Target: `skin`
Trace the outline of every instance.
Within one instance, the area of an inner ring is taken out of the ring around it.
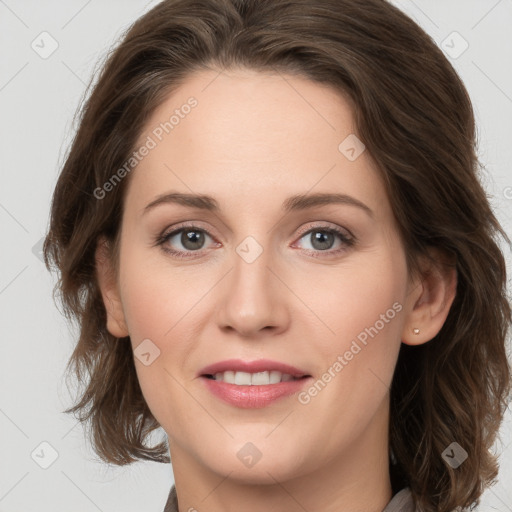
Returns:
[[[131,175],[124,204],[118,267],[109,259],[106,244],[97,245],[98,278],[107,311],[109,332],[118,337],[129,336],[134,349],[147,338],[158,347],[160,354],[148,367],[134,358],[140,385],[150,409],[168,436],[180,510],[236,511],[382,511],[392,496],[388,470],[389,390],[401,342],[418,345],[430,341],[442,328],[455,294],[456,278],[453,272],[432,271],[414,279],[408,275],[404,253],[392,210],[377,168],[366,150],[353,162],[338,150],[339,143],[355,132],[351,103],[336,91],[298,76],[271,74],[239,69],[221,72],[210,70],[195,73],[152,114],[140,138],[141,142],[192,95],[199,103],[138,165]],[[200,368],[231,357],[249,360],[267,358],[294,365],[318,379],[346,352],[357,335],[374,324],[397,302],[403,307],[307,405],[299,402],[296,394],[259,409],[239,409],[212,396],[197,376]],[[373,217],[351,204],[334,204],[283,214],[280,206],[289,196],[321,192],[348,194],[371,208]],[[208,233],[195,251],[182,245],[179,233],[164,245],[193,257],[180,259],[167,254],[155,239],[187,220]],[[210,195],[218,201],[221,210],[215,213],[172,203],[161,204],[144,213],[145,206],[170,191]],[[320,230],[334,226],[357,239],[351,247],[335,235],[325,249],[314,243],[310,229]],[[250,235],[264,250],[256,260],[248,264],[235,250]],[[263,454],[253,467],[243,465],[236,454],[249,441]]]

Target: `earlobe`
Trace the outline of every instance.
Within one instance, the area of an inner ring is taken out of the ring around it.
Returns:
[[[432,248],[428,251],[435,263],[426,258],[420,281],[415,284],[414,291],[409,297],[411,304],[408,308],[409,313],[401,337],[403,343],[410,345],[418,345],[428,342],[438,334],[445,322],[456,295],[457,281],[457,273],[454,259],[448,260],[447,256],[436,249]]]
[[[111,254],[109,248],[109,243],[104,237],[98,241],[95,253],[96,274],[104,305],[106,311],[107,321],[107,329],[109,333],[118,338],[129,336],[127,329],[119,291],[115,276]]]

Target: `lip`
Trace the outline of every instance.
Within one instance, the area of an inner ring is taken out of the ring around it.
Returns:
[[[280,399],[296,394],[307,384],[313,379],[310,377],[305,377],[295,381],[280,382],[276,384],[262,385],[239,385],[231,384],[221,381],[216,381],[201,375],[200,379],[206,387],[213,395],[227,403],[238,408],[249,409],[263,408]]]
[[[313,378],[304,371],[287,364],[265,359],[248,362],[237,359],[231,359],[210,365],[202,369],[198,375],[208,390],[216,397],[233,406],[246,409],[255,408],[263,408],[278,400],[298,393]],[[250,373],[255,373],[265,371],[277,371],[291,375],[299,380],[281,382],[276,384],[262,385],[237,385],[211,379],[206,376],[225,371],[242,371]]]
[[[198,377],[220,373],[227,371],[236,371],[252,373],[267,371],[279,371],[282,373],[289,374],[297,378],[308,376],[310,375],[305,371],[284,363],[267,359],[261,359],[253,361],[245,361],[238,359],[231,359],[215,363],[204,368],[198,373]]]

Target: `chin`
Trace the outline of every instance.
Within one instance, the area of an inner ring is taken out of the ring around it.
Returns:
[[[217,443],[216,452],[212,452],[206,455],[203,451],[200,457],[202,463],[212,471],[224,476],[228,475],[231,480],[250,485],[260,485],[273,484],[301,476],[309,472],[314,461],[307,461],[304,457],[304,446],[274,446],[267,438],[265,447],[263,445],[264,437],[259,447],[257,438],[253,442],[247,441],[221,446]]]
[[[299,468],[293,467],[291,461],[282,460],[276,461],[275,459],[264,462],[262,458],[257,464],[251,467],[244,467],[241,463],[229,461],[220,464],[216,463],[214,468],[210,467],[211,470],[224,476],[229,475],[229,479],[238,483],[248,485],[274,485],[278,482],[283,482],[291,479],[300,476]]]

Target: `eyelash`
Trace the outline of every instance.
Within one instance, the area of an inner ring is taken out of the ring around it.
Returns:
[[[155,242],[155,246],[161,246],[162,250],[173,257],[181,259],[192,259],[196,256],[187,256],[184,254],[200,254],[203,250],[193,251],[177,251],[164,246],[173,236],[187,230],[200,232],[205,234],[212,239],[215,239],[208,231],[193,224],[186,224],[178,227],[170,232],[164,232],[158,236]],[[305,236],[313,232],[318,232],[336,234],[345,246],[335,250],[326,250],[324,251],[307,249],[306,252],[316,258],[323,258],[317,253],[326,253],[330,256],[339,254],[354,246],[357,240],[354,236],[347,236],[344,232],[337,228],[324,226],[315,226],[300,234],[299,240]]]

